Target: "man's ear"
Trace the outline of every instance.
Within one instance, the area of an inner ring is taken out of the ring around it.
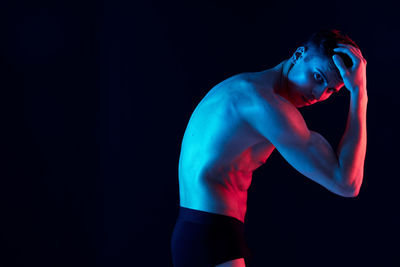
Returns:
[[[304,54],[307,49],[305,48],[307,47],[302,46],[300,47],[298,47],[294,53],[291,59],[292,63],[295,64]]]

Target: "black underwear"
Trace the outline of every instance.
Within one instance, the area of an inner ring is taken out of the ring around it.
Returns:
[[[246,243],[244,232],[244,223],[234,217],[207,212],[186,208],[180,206],[179,213],[171,238],[171,248],[173,264],[174,267],[213,267],[224,262],[244,257],[247,266],[252,258],[251,252]]]

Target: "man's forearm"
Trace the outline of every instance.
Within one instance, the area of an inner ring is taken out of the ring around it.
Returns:
[[[360,88],[352,91],[350,95],[350,104],[346,128],[338,147],[337,153],[341,171],[342,183],[345,186],[354,189],[354,196],[358,195],[362,183],[364,170],[364,163],[366,151],[367,136],[366,129],[366,112],[368,99],[366,89],[364,88]]]

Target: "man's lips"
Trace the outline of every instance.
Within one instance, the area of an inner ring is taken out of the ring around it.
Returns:
[[[307,98],[303,95],[302,96],[303,100],[308,104],[312,105],[310,104],[312,104],[311,101],[307,100],[309,99]]]

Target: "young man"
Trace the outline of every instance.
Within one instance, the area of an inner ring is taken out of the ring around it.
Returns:
[[[213,87],[195,109],[189,121],[182,142],[179,163],[179,181],[180,203],[179,215],[171,238],[172,258],[175,267],[188,266],[245,266],[251,258],[251,253],[246,245],[243,229],[246,211],[247,191],[251,183],[253,170],[264,164],[275,147],[286,161],[302,174],[334,193],[344,197],[357,197],[362,183],[366,145],[366,110],[368,98],[366,88],[366,61],[357,45],[347,36],[336,30],[323,30],[316,33],[296,51],[290,59],[285,60],[273,68],[259,72],[238,74],[227,79]],[[350,93],[349,112],[345,131],[338,147],[335,152],[325,138],[316,132],[309,130],[303,118],[297,108],[309,105],[325,100],[331,95],[339,91],[344,86]]]

